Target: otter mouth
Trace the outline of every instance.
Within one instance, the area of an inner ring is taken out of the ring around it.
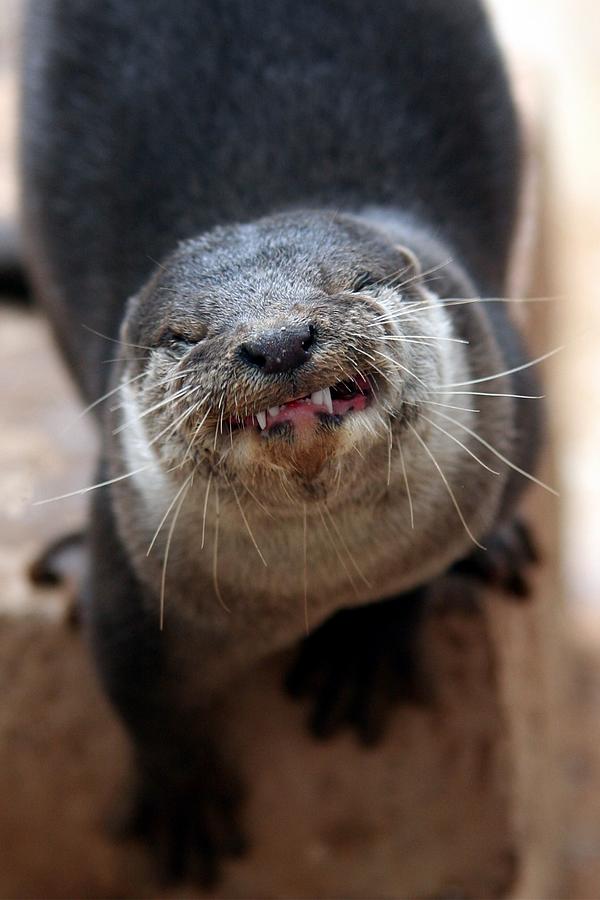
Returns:
[[[369,380],[361,375],[356,378],[334,384],[305,395],[265,409],[239,419],[232,419],[231,424],[234,428],[253,427],[260,433],[267,434],[272,430],[279,431],[276,427],[284,424],[295,428],[312,427],[317,422],[334,425],[339,425],[347,415],[364,410],[370,405],[373,397],[373,389]]]

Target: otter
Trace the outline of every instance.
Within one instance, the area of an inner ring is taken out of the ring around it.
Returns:
[[[215,878],[220,857],[242,852],[246,841],[239,821],[243,792],[220,736],[216,708],[230,681],[271,654],[305,641],[287,688],[313,696],[313,729],[323,735],[348,724],[367,742],[382,733],[372,714],[381,684],[350,658],[366,633],[372,670],[390,662],[405,695],[419,695],[414,638],[431,582],[454,566],[493,576],[496,555],[509,563],[513,588],[532,552],[515,516],[523,485],[534,464],[542,428],[526,347],[502,299],[518,202],[520,158],[518,128],[505,72],[484,11],[476,0],[390,0],[367,8],[358,0],[265,3],[229,0],[81,4],[78,0],[33,0],[26,29],[22,146],[23,228],[28,272],[85,401],[96,411],[103,438],[89,525],[90,562],[82,599],[83,616],[101,681],[132,737],[139,779],[131,822],[176,875],[198,868],[205,883]],[[340,711],[341,685],[348,681],[353,699]]]

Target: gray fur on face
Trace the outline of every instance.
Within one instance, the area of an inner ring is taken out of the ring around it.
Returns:
[[[282,509],[314,498],[336,505],[370,492],[365,468],[387,461],[389,444],[411,422],[428,431],[418,414],[421,402],[435,398],[431,391],[459,368],[460,351],[450,354],[449,345],[456,340],[450,320],[437,309],[436,298],[423,289],[409,253],[374,226],[355,216],[309,212],[274,216],[252,224],[220,229],[184,244],[168,259],[145,290],[131,302],[121,335],[131,361],[124,366],[123,379],[134,379],[130,392],[154,452],[165,469],[176,468],[183,478],[194,468],[239,483],[249,478],[262,503]],[[294,429],[258,434],[256,425],[232,429],[233,423],[251,419],[257,412],[358,377],[368,381],[374,393],[369,409],[342,417],[325,417],[304,440]],[[265,332],[291,328],[308,324],[315,335],[311,355],[302,366],[271,375],[247,364],[241,352],[245,341]]]

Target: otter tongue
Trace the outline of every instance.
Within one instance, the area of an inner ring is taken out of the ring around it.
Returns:
[[[358,392],[351,396],[339,399],[332,399],[330,388],[325,388],[308,396],[291,401],[280,406],[271,407],[256,414],[256,418],[262,431],[267,431],[273,426],[280,423],[291,423],[297,428],[312,428],[316,424],[318,415],[324,413],[341,416],[352,410],[359,411],[364,410],[368,404],[368,400],[365,394]]]
[[[316,394],[321,395],[324,393],[320,391],[314,393],[311,397],[307,397],[291,401],[279,407],[275,415],[271,414],[276,411],[274,407],[267,412],[266,429],[274,425],[285,422],[289,422],[293,423],[295,427],[306,427],[313,426],[316,421],[316,417],[318,413],[325,413],[329,412],[329,405],[326,405],[321,396],[315,397]],[[313,398],[317,399],[321,402],[314,402]]]

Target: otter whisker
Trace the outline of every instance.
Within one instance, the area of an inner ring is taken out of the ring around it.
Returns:
[[[558,497],[559,493],[554,489],[521,468],[507,458],[483,438],[467,426],[444,413],[436,410],[433,412],[451,422],[464,430],[488,449],[509,467],[531,481]]]
[[[171,374],[163,379],[158,381],[156,384],[157,388],[163,387],[168,384],[178,379],[188,373],[185,371],[181,373]],[[127,406],[127,402],[121,402],[110,407],[110,411],[114,412]],[[128,386],[131,382],[124,382],[119,386],[124,388]],[[144,372],[134,378],[137,378],[143,377],[148,373]]]
[[[495,475],[499,475],[500,473],[493,469],[485,463],[471,450],[457,438],[441,426],[422,414],[421,417],[427,422],[446,436],[453,441],[464,450],[477,462],[485,469]]]
[[[161,437],[167,433],[173,433],[177,428],[180,425],[196,411],[201,404],[199,401],[187,409],[177,418],[172,422],[171,422],[148,442],[148,447],[153,446]]]
[[[159,627],[161,631],[163,630],[166,581],[167,567],[171,543],[178,518],[187,495],[188,490],[192,483],[194,474],[193,471],[183,484],[183,494],[175,511],[169,530],[167,538],[161,579],[160,598],[160,610]]]
[[[303,579],[304,611],[305,629],[307,636],[310,631],[309,625],[308,604],[308,577],[307,554],[307,512],[306,501],[303,504]]]
[[[479,409],[472,408],[453,405],[435,401],[421,399],[418,403],[422,404],[438,406],[455,410],[465,411],[473,413],[480,413]]]
[[[168,506],[155,532],[146,552],[146,556],[149,556],[152,549],[163,526],[169,514],[173,508],[181,494],[188,485],[189,480],[191,476],[188,477],[176,492],[172,500]]]
[[[323,508],[326,513],[333,528],[352,566],[359,577],[368,588],[372,587],[371,583],[362,572],[357,564],[353,554],[351,553],[341,532],[329,508],[325,505]]]
[[[440,476],[448,492],[450,498],[453,504],[469,538],[480,548],[484,550],[486,549],[483,545],[479,543],[472,533],[467,524],[454,493],[441,467],[430,449],[412,425],[407,421],[408,426],[419,441],[432,461]]]
[[[404,371],[416,380],[420,384],[427,389],[427,386],[424,381],[407,367],[398,361],[388,356],[381,351],[375,350],[376,353],[384,358],[393,365],[398,368]]]
[[[219,417],[217,425],[215,428],[215,431],[213,445],[213,450],[216,450],[217,443],[219,434],[222,434],[224,411],[225,388],[223,388],[217,404],[217,409],[219,413]]]
[[[361,595],[357,587],[350,571],[347,566],[345,561],[336,543],[326,522],[323,510],[320,505],[317,508],[320,515],[324,530],[325,530],[336,555],[350,582],[354,591],[359,599]]]
[[[81,327],[93,334],[110,342],[124,346],[152,351],[154,348],[148,346],[126,342],[106,335],[92,328],[84,323],[81,323]]]
[[[411,277],[402,282],[397,283],[397,279],[387,282],[388,284],[393,285],[396,290],[401,290],[405,287],[419,280],[425,283],[428,277],[429,276],[447,267],[453,262],[453,258],[449,258],[425,271],[416,273]]]
[[[218,600],[221,606],[226,612],[230,613],[231,611],[224,601],[220,589],[218,581],[218,550],[219,536],[220,516],[219,493],[218,483],[215,481],[215,526],[213,550],[213,559],[212,572],[213,586]]]
[[[387,423],[388,437],[388,453],[387,476],[387,487],[389,488],[391,481],[392,457],[393,438],[393,434],[392,430],[391,423]]]
[[[467,381],[454,383],[448,383],[440,385],[437,387],[448,388],[459,387],[482,383],[512,374],[526,369],[544,361],[564,349],[564,344],[542,355],[521,365],[499,373]]]
[[[149,469],[155,464],[152,462],[130,472],[102,482],[82,488],[57,496],[32,502],[32,506],[40,506],[52,502],[69,498],[78,495],[84,494],[96,489],[104,487],[126,479]]]
[[[454,306],[465,305],[477,303],[498,303],[515,304],[519,305],[528,303],[549,302],[556,300],[558,298],[552,297],[524,298],[478,297],[476,298],[451,298],[444,300],[438,300],[438,302],[432,303],[420,304],[421,308],[428,310]],[[404,306],[394,313],[390,312],[390,317],[387,319],[381,319],[377,322],[373,323],[368,323],[366,327],[372,327],[385,321],[396,321],[410,316],[414,310],[408,309]]]
[[[370,364],[375,371],[393,388],[395,387],[394,383],[388,374],[383,371],[376,363],[373,356],[363,349],[352,344],[350,344],[356,352],[364,356],[370,360]],[[358,374],[363,375],[363,374],[359,367],[349,360],[350,363],[355,369]]]
[[[211,412],[211,408],[210,406],[194,430],[190,441],[179,467],[183,468],[188,458],[190,457],[192,448],[196,441],[203,425]]]
[[[100,361],[101,364],[104,365],[115,362],[120,362],[125,363],[142,361],[146,359],[146,356],[141,356],[137,357],[119,357],[107,358]]]
[[[269,566],[256,540],[249,523],[234,484],[228,479],[223,471],[223,475],[227,485],[231,488],[243,521],[251,541],[260,559],[265,567]]]
[[[124,388],[132,384],[139,379],[144,377],[146,373],[142,372],[125,382],[121,382],[114,388],[104,394],[86,407],[65,427],[65,431],[82,418],[89,412],[101,403],[115,394]]]
[[[404,480],[406,488],[410,514],[411,528],[414,529],[414,518],[412,497],[409,485],[402,445],[399,436],[397,440]]]
[[[545,399],[545,395],[525,395],[509,393],[495,392],[473,391],[440,390],[431,390],[432,393],[443,395],[457,395],[480,396],[499,397],[519,399],[525,399],[538,400]]]
[[[418,342],[435,341],[459,343],[467,345],[470,343],[468,340],[459,338],[442,336],[428,335],[417,335],[410,334],[406,335],[385,335],[379,340],[395,342]]]
[[[163,399],[145,410],[137,416],[123,422],[112,431],[113,435],[117,435],[127,428],[139,422],[152,413],[170,403],[174,403],[179,399],[189,394],[193,390],[186,386],[173,394]]]
[[[205,535],[208,503],[210,490],[213,477],[213,472],[211,471],[208,476],[203,508],[202,528],[201,541],[201,550],[205,549],[204,548],[205,542]]]
[[[244,489],[250,496],[265,515],[272,519],[275,518],[273,515],[256,496],[253,492],[242,479],[238,475],[238,479]]]
[[[372,368],[395,390],[396,386],[390,376],[386,373],[377,365],[373,356],[362,348],[352,344],[349,344],[356,352],[362,355],[369,360]],[[359,374],[363,374],[358,366],[355,366],[356,370]]]

